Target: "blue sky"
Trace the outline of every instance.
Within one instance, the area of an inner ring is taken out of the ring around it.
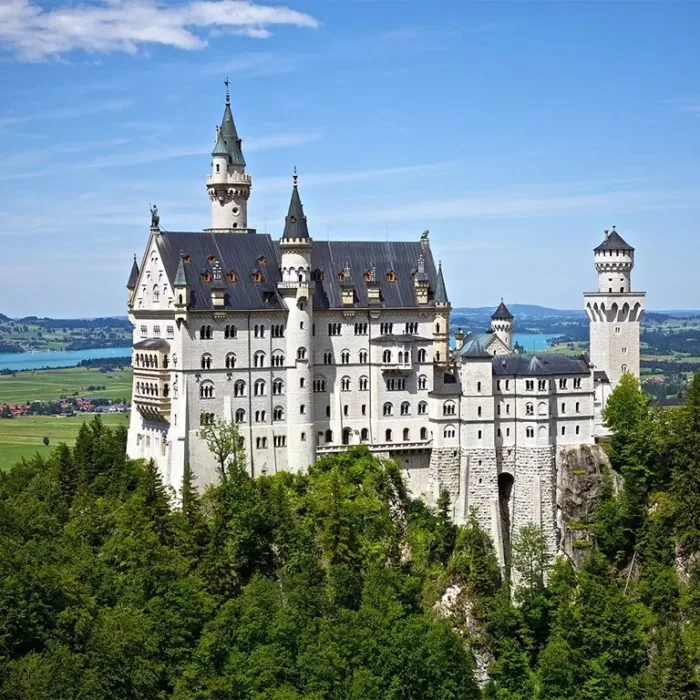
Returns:
[[[165,229],[197,230],[209,225],[205,186],[215,125],[222,118],[225,75],[231,79],[232,105],[254,187],[249,210],[250,224],[279,237],[288,202],[293,165],[299,169],[301,192],[313,237],[347,239],[416,239],[429,228],[435,257],[443,260],[450,297],[455,306],[497,305],[500,300],[580,309],[582,292],[596,289],[591,250],[613,224],[638,251],[633,285],[648,292],[648,308],[699,308],[700,176],[700,3],[578,3],[290,1],[286,6],[225,0],[117,0],[86,2],[1,0],[0,19],[0,312],[12,315],[90,316],[125,314],[125,284],[133,252],[141,254],[148,236],[149,202],[157,202]]]

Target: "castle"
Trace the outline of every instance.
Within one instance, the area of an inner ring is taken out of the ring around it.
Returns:
[[[553,549],[557,543],[555,492],[558,451],[578,445],[591,445],[602,430],[601,409],[623,372],[639,373],[639,327],[645,295],[630,291],[635,252],[614,229],[594,251],[599,291],[584,296],[591,329],[590,359],[550,354],[528,355],[513,350],[513,316],[502,301],[494,313],[489,333],[467,335],[458,330],[454,348],[450,348],[450,304],[441,266],[435,264],[427,231],[416,241],[399,242],[315,241],[304,213],[295,172],[287,217],[279,240],[248,226],[247,205],[252,186],[227,95],[206,186],[211,204],[211,227],[197,232],[162,231],[155,213],[141,265],[134,261],[128,283],[128,313],[133,326],[133,399],[127,450],[132,458],[155,459],[167,484],[179,489],[185,464],[190,463],[201,486],[216,480],[215,459],[199,435],[200,427],[218,418],[239,424],[251,475],[303,470],[318,457],[360,443],[400,464],[412,493],[433,504],[441,490],[449,490],[455,521],[464,522],[472,508],[493,537],[502,560],[512,532],[529,521],[540,524]]]

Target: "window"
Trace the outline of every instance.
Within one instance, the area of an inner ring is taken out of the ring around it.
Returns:
[[[367,442],[369,439],[369,433],[367,428],[362,428],[361,431],[361,436],[360,438],[361,442]]]
[[[341,378],[341,391],[345,392],[350,391],[350,386],[351,382],[349,377],[346,376]]]
[[[284,383],[282,379],[275,379],[272,384],[272,394],[278,396],[284,394]]]
[[[506,411],[506,415],[509,415],[510,413],[510,404],[506,403],[505,405]]]
[[[246,396],[246,383],[242,380],[237,380],[234,384],[234,397],[242,397]]]
[[[479,380],[479,382],[477,382],[477,393],[481,393],[482,389],[482,384]]]
[[[444,403],[443,408],[443,415],[447,416],[451,416],[455,415],[456,411],[456,405],[453,401],[449,401]]]
[[[259,449],[265,449],[267,446],[267,438],[265,437],[257,437],[256,440],[256,448]]]
[[[506,430],[506,437],[509,437],[510,435],[510,427],[507,427]]]
[[[324,377],[319,377],[314,379],[313,384],[313,391],[316,393],[322,393],[326,391],[326,381]]]
[[[443,434],[444,438],[449,439],[453,439],[456,435],[456,430],[454,426],[450,425],[449,425],[444,428]]]
[[[257,379],[254,384],[254,396],[264,396],[266,393],[266,382],[262,379]]]
[[[142,338],[147,338],[147,333],[148,333],[146,325],[141,325],[140,329],[141,337]]]
[[[403,431],[403,440],[404,442],[408,442],[410,439],[410,433],[409,428],[404,428]]]
[[[275,351],[272,356],[272,367],[284,367],[284,353],[280,351]]]
[[[305,379],[304,377],[300,377],[299,384],[300,388],[304,388],[305,386]]]
[[[576,402],[575,405],[575,411],[576,413],[580,413],[580,402]]]
[[[477,433],[477,439],[480,440],[482,439],[482,430],[478,430]]]
[[[349,364],[350,362],[350,351],[348,350],[343,350],[341,353],[341,364]]]
[[[204,325],[200,327],[200,339],[212,339],[213,335],[212,331],[212,327],[209,325]]]
[[[538,391],[546,391],[547,389],[547,380],[540,379],[539,381],[538,379]]]
[[[501,380],[497,380],[496,387],[499,392],[501,389]]]
[[[368,323],[354,323],[354,333],[357,337],[357,335],[368,335]]]
[[[547,415],[548,413],[548,407],[546,402],[540,402],[538,405],[538,414],[541,415]]]
[[[367,350],[362,349],[364,350],[360,350],[359,355],[359,360],[360,364],[367,364],[368,362],[368,354]]]
[[[534,405],[531,403],[527,403],[526,406],[526,410],[525,412],[526,416],[530,416],[534,415]]]
[[[226,325],[224,328],[224,335],[225,339],[233,339],[237,338],[237,327],[234,325]]]
[[[282,421],[284,418],[284,410],[282,407],[278,406],[274,408],[273,413],[273,421]]]
[[[323,364],[328,365],[332,364],[332,358],[333,360],[332,352],[330,351],[324,351],[323,358]]]
[[[166,328],[166,334],[167,338],[171,339],[174,338],[174,327],[170,325],[169,324]]]
[[[297,360],[301,361],[306,360],[306,350],[304,347],[300,347],[297,351]]]
[[[286,437],[285,435],[281,435],[279,436],[275,436],[274,439],[274,446],[277,447],[282,447],[286,446]]]
[[[507,379],[505,381],[505,390],[508,391],[509,389],[509,385],[510,381],[511,380]]]
[[[386,381],[386,387],[388,391],[400,391],[405,390],[406,382],[405,378],[388,378]]]
[[[265,422],[266,418],[266,411],[264,410],[257,410],[255,413],[255,421],[256,423]]]
[[[614,329],[614,333],[616,334],[620,334],[621,332],[621,328],[620,326],[616,326]]]
[[[340,336],[342,329],[342,324],[338,323],[328,323],[328,336]]]
[[[420,439],[423,440],[427,440],[428,438],[428,433],[427,428],[423,427],[420,430]]]
[[[209,399],[214,398],[214,387],[213,383],[209,381],[205,381],[200,384],[200,399]]]
[[[206,413],[204,412],[200,414],[200,424],[201,426],[213,424],[215,420],[215,413]]]
[[[566,426],[562,426],[561,429],[561,434],[563,437],[566,433]]]
[[[153,336],[157,338],[161,337],[161,329],[159,325],[154,325],[153,330]]]
[[[480,417],[482,416],[482,408],[483,407],[479,406],[477,408],[477,416]]]
[[[303,431],[300,435],[300,440],[301,442],[305,442],[306,440],[306,433],[304,432]]]
[[[342,444],[345,445],[350,445],[351,435],[352,432],[350,428],[344,428],[342,432]]]
[[[421,374],[418,378],[418,388],[419,390],[423,390],[427,389],[427,376]]]
[[[283,338],[285,329],[284,325],[280,324],[275,324],[271,326],[271,336],[274,338]]]
[[[426,350],[422,348],[418,350],[417,357],[418,363],[425,363],[426,361]]]
[[[326,430],[325,435],[325,442],[328,443],[332,443],[333,441],[333,435],[332,430],[328,429],[330,430]]]
[[[534,428],[532,427],[527,427],[526,430],[526,437],[529,438],[534,438]]]
[[[525,384],[526,386],[525,387],[526,391],[534,391],[534,380],[526,380]]]
[[[383,406],[383,415],[386,416],[391,416],[393,412],[393,407],[391,403],[390,402],[386,402]]]
[[[201,369],[202,369],[206,370],[211,369],[212,359],[211,355],[207,354],[203,354],[201,358]]]
[[[565,390],[567,387],[567,379],[565,378],[560,378],[559,381],[559,389],[561,390]]]
[[[565,414],[566,412],[566,406],[565,402],[562,402],[561,405],[561,414]]]
[[[405,331],[404,329],[405,334],[414,334],[414,335],[418,333],[418,323],[416,322],[409,322],[405,323]]]
[[[225,361],[225,365],[227,369],[232,369],[236,367],[236,358],[235,354],[229,352],[226,356]]]
[[[361,376],[359,379],[359,387],[360,391],[367,391],[368,389],[369,380],[367,376]]]
[[[580,377],[578,378],[574,378],[573,382],[574,388],[575,389],[580,389],[581,387],[581,379]]]
[[[361,409],[361,413],[364,417],[366,415],[367,411],[367,406],[366,404],[362,404]]]
[[[344,406],[343,404],[343,415],[347,417],[349,414],[349,405],[345,404]]]
[[[391,350],[387,349],[385,349],[382,355],[382,359],[383,363],[387,364],[391,363]]]
[[[266,357],[265,352],[259,351],[254,354],[254,368],[261,368],[264,366]]]
[[[497,438],[501,438],[502,436],[502,432],[500,428],[498,428],[497,431]]]
[[[410,413],[410,403],[408,402],[402,402],[401,405],[400,409],[400,413],[402,416],[409,415]]]
[[[422,401],[418,403],[417,413],[420,415],[425,415],[427,412],[427,402],[423,401]]]
[[[158,285],[154,285],[153,287],[152,298],[154,303],[158,303],[159,302],[160,292]]]
[[[393,330],[393,323],[381,323],[380,326],[380,334],[383,335],[388,335],[392,334]]]
[[[392,440],[392,431],[391,429],[387,429],[385,432],[385,441],[387,442],[391,442]]]
[[[302,403],[299,407],[299,411],[300,415],[305,415],[305,405],[303,404]]]
[[[627,372],[628,370],[628,366],[625,364],[624,364],[621,366],[621,370],[623,374]]]
[[[236,410],[235,415],[235,422],[240,424],[245,422],[245,410],[241,408],[240,408]]]
[[[575,430],[575,434],[578,435],[580,434],[580,426],[578,425],[576,425]]]
[[[265,336],[265,326],[261,324],[255,324],[254,329],[254,337],[257,338],[264,338]]]

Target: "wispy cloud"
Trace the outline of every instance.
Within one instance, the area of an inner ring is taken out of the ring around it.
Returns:
[[[276,25],[316,28],[320,24],[312,16],[292,9],[258,4],[249,0],[195,0],[169,5],[153,0],[100,0],[93,4],[77,5],[65,2],[54,8],[46,9],[31,0],[4,0],[0,5],[0,45],[21,60],[40,61],[78,50],[93,52],[135,52],[148,45],[164,45],[186,50],[197,50],[206,47],[207,41],[204,32],[225,31],[263,40],[271,35],[270,28]]]
[[[663,103],[671,106],[681,112],[695,114],[700,116],[700,98],[696,97],[689,98],[685,97],[686,98],[675,98],[663,101]]]

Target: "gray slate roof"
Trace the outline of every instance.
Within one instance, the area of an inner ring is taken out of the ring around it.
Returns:
[[[166,350],[170,348],[170,344],[165,340],[161,338],[149,338],[138,342],[132,347],[135,349],[147,349],[154,350],[161,349]]]
[[[211,310],[211,284],[204,281],[202,275],[208,271],[212,277],[215,261],[220,263],[224,277],[225,309],[245,310],[285,308],[276,288],[280,278],[280,245],[267,234],[188,232],[162,232],[155,238],[169,279],[174,282],[180,265],[181,253],[191,261],[182,263],[191,291],[191,310]],[[437,274],[430,250],[415,242],[317,241],[313,244],[311,262],[312,271],[323,271],[323,281],[315,281],[314,304],[316,309],[343,308],[338,274],[348,263],[353,271],[356,305],[365,308],[369,306],[365,273],[374,265],[383,308],[417,308],[412,274],[415,270],[419,255],[425,257],[425,271],[432,291],[437,287]],[[257,269],[262,273],[263,282],[253,282],[253,274]],[[387,275],[391,270],[396,274],[396,282],[388,282]],[[234,271],[238,281],[229,283],[227,275]]]
[[[228,95],[227,94],[225,109],[221,124],[217,141],[212,155],[220,153],[227,153],[231,158],[231,164],[245,167],[246,163],[242,153],[241,140],[238,136],[232,114]]]
[[[134,254],[134,258],[127,284],[127,289],[134,290],[138,281],[139,269],[136,258]]]
[[[298,190],[297,181],[297,176],[295,171],[293,188],[289,206],[288,213],[285,219],[285,225],[282,237],[291,239],[298,238],[309,238],[309,234],[306,217],[304,213]]]
[[[594,251],[615,250],[627,250],[632,251],[635,249],[625,241],[613,227],[613,230],[608,234],[603,242],[594,249]]]
[[[503,298],[501,301],[495,312],[492,314],[491,319],[496,320],[511,320],[515,318],[503,302]]]
[[[528,355],[519,354],[505,355],[497,355],[492,358],[493,374],[498,375],[525,376],[589,374],[590,370],[586,359],[575,359],[552,353],[550,354]]]
[[[464,346],[456,353],[456,357],[475,358],[490,358],[493,356],[486,349],[487,345],[491,338],[491,334],[484,333],[482,334],[471,334],[465,338]]]
[[[440,262],[438,270],[437,283],[434,298],[436,302],[441,303],[448,303],[448,298],[442,270],[441,263]]]

